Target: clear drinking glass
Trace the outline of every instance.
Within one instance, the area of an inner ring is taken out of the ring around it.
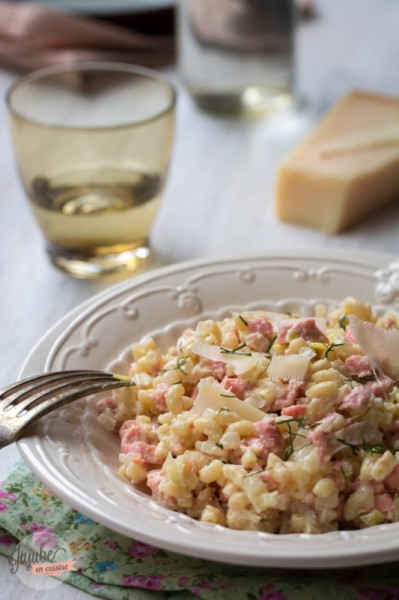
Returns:
[[[179,68],[182,79],[199,107],[210,112],[243,117],[263,116],[289,105],[292,95],[294,63],[294,0],[178,0],[178,46]]]
[[[51,261],[59,268],[75,277],[88,278],[121,271],[134,271],[147,263],[151,254],[148,237],[159,206],[172,151],[176,96],[173,86],[158,73],[149,69],[118,63],[101,63],[97,62],[51,67],[40,70],[19,79],[10,89],[7,96],[12,138],[18,170],[36,219],[46,239],[46,248]]]

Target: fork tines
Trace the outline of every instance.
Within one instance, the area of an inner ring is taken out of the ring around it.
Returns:
[[[66,404],[83,397],[96,393],[135,385],[132,381],[126,378],[102,371],[90,370],[73,370],[69,371],[59,371],[32,376],[3,388],[0,392],[0,448],[15,441],[21,434],[27,426],[46,414]]]
[[[70,401],[69,391],[78,397],[76,394],[88,394],[93,387],[93,392],[120,387],[129,383],[115,378],[114,374],[93,370],[76,370],[72,371],[61,371],[32,376],[8,386],[1,391],[0,398],[0,410],[7,412],[11,411],[15,414],[20,414],[26,410],[30,410],[36,406],[52,399],[56,402],[61,402],[60,394],[65,392],[65,402]]]

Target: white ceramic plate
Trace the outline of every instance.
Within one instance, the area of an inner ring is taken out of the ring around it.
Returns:
[[[38,344],[23,367],[22,376],[44,371],[75,368],[113,368],[121,371],[129,365],[128,352],[131,344],[150,333],[166,348],[182,329],[205,317],[224,317],[233,309],[264,308],[274,310],[299,310],[304,314],[311,314],[315,303],[323,301],[332,306],[350,295],[372,302],[377,307],[392,306],[399,298],[399,266],[392,257],[385,255],[317,251],[313,252],[272,253],[248,257],[183,263],[152,272],[119,285],[95,297],[65,317]],[[160,507],[144,494],[136,490],[117,475],[118,459],[118,439],[98,425],[93,399],[76,402],[51,414],[37,423],[29,436],[19,440],[18,446],[23,458],[37,476],[68,504],[118,532],[176,552],[223,562],[247,565],[307,568],[354,566],[399,559],[399,523],[356,531],[311,535],[296,534],[284,535],[236,531],[197,522],[185,516]]]

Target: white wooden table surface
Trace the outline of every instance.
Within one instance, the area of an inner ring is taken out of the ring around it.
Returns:
[[[266,120],[245,122],[217,118],[199,112],[180,84],[177,73],[173,70],[167,72],[179,88],[175,150],[163,204],[152,233],[152,241],[160,265],[193,258],[272,250],[347,248],[392,253],[399,253],[399,200],[343,234],[333,236],[317,231],[277,222],[274,212],[274,189],[276,170],[281,159],[306,133],[323,112],[347,91],[358,88],[399,96],[399,4],[396,0],[317,0],[318,18],[301,25],[297,37],[297,91],[302,103]],[[85,299],[115,283],[115,281],[81,281],[68,278],[50,265],[43,249],[42,238],[31,214],[17,177],[8,131],[4,98],[5,90],[18,74],[0,70],[0,249],[0,387],[16,379],[26,355],[50,326]],[[1,597],[7,600],[53,598],[55,592],[59,600],[89,597],[64,583],[53,591],[33,591],[11,574],[7,560],[0,556]],[[6,468],[18,458],[17,448],[12,446],[1,450],[1,467]]]

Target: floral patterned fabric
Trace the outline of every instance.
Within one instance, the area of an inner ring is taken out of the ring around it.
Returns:
[[[20,541],[29,536],[46,548],[54,547],[60,538],[68,544],[77,570],[61,575],[64,581],[94,596],[116,600],[194,600],[200,598],[207,600],[321,600],[377,600],[399,600],[399,562],[374,567],[319,571],[288,570],[226,566],[203,560],[181,556],[120,535],[67,506],[47,488],[31,473],[23,462],[19,461],[0,483],[0,552],[11,557]]]

